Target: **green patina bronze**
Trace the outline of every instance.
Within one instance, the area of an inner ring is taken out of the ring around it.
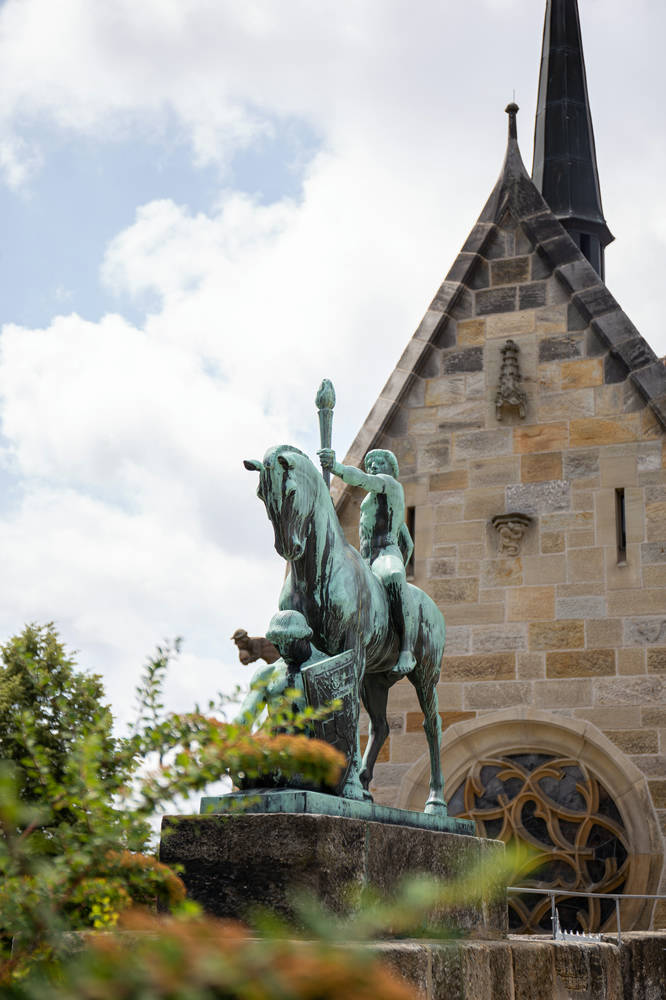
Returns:
[[[414,686],[423,714],[431,766],[430,793],[425,812],[445,816],[440,756],[441,728],[436,687],[438,682],[445,638],[444,617],[429,596],[406,581],[405,570],[413,545],[405,524],[404,492],[398,478],[398,464],[392,452],[376,450],[367,455],[365,471],[339,464],[328,446],[320,451],[321,466],[351,484],[367,489],[361,516],[361,553],[346,541],[324,479],[307,456],[294,446],[280,445],[267,450],[263,460],[246,460],[245,468],[259,472],[258,496],[264,503],[275,534],[275,549],[290,565],[279,600],[280,609],[299,611],[307,619],[315,646],[331,658],[352,650],[356,676],[356,696],[348,700],[347,723],[356,735],[341,795],[347,799],[370,800],[369,788],[377,756],[389,733],[386,715],[389,688],[405,675]],[[361,760],[358,727],[360,700],[370,716],[368,745]],[[325,380],[317,398],[318,407],[331,412],[335,397]],[[322,444],[329,444],[330,421],[326,420]]]
[[[233,813],[287,813],[335,816],[445,832],[475,835],[475,825],[473,821],[460,819],[442,814],[430,814],[378,805],[371,802],[352,800],[310,790],[281,789],[257,792],[205,797],[201,800],[200,811],[203,815]]]
[[[306,705],[302,670],[327,658],[325,654],[313,647],[310,641],[312,632],[303,615],[295,611],[282,611],[274,615],[270,622],[266,637],[280,651],[280,658],[271,664],[263,664],[253,675],[249,690],[233,722],[240,725],[251,725],[258,721],[265,707],[270,716],[274,707],[283,708],[286,691],[298,692],[291,696],[293,712],[302,712]]]

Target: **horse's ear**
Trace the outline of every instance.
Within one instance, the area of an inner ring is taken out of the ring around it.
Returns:
[[[287,472],[294,467],[294,462],[283,455],[278,455],[277,459],[279,463],[282,467]]]
[[[264,469],[263,463],[257,460],[244,460],[243,464],[246,469],[250,471],[256,471],[260,472]]]

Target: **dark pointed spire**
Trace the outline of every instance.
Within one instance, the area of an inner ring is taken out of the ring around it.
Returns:
[[[602,278],[604,270],[604,248],[614,239],[605,221],[603,214],[592,122],[589,105],[577,0],[547,0],[538,96],[532,178],[549,206]]]

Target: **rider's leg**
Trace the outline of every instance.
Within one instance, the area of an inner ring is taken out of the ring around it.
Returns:
[[[398,660],[392,672],[400,674],[409,674],[416,664],[413,650],[416,640],[417,626],[416,613],[406,578],[404,565],[401,556],[384,551],[373,563],[372,569],[380,578],[385,586],[389,602],[390,615],[400,641],[400,652]]]

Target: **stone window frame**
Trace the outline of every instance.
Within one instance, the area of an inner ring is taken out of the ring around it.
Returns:
[[[630,871],[623,891],[628,895],[658,893],[664,862],[664,843],[645,777],[635,764],[591,722],[560,716],[545,710],[518,708],[497,711],[451,725],[443,734],[441,755],[445,789],[455,790],[477,760],[509,753],[550,753],[579,760],[597,777],[612,796],[618,808],[632,848]],[[398,808],[421,811],[428,794],[430,767],[428,754],[424,753],[409,769],[402,779],[396,804]],[[655,901],[625,899],[620,906],[623,929],[649,929]]]

